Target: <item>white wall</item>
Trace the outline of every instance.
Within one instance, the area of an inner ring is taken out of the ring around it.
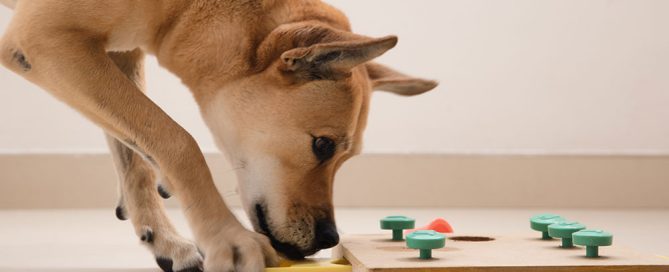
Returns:
[[[366,139],[366,152],[409,152],[596,153],[669,153],[669,1],[629,0],[585,0],[581,1],[543,0],[488,1],[474,0],[445,1],[441,0],[408,1],[404,0],[331,0],[348,14],[356,31],[373,36],[396,34],[400,37],[400,45],[379,60],[410,73],[440,80],[442,84],[435,92],[414,98],[405,98],[384,94],[375,94]],[[0,69],[0,152],[52,151],[100,151],[106,148],[100,131],[64,105],[5,69]],[[150,96],[197,138],[205,151],[216,150],[211,138],[199,117],[195,104],[187,91],[174,76],[160,68],[150,59],[147,72]],[[9,10],[0,7],[0,29],[5,29],[10,17]]]

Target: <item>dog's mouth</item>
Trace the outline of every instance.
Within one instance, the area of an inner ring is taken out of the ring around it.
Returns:
[[[286,257],[290,259],[297,260],[304,259],[305,255],[310,255],[316,252],[309,252],[306,254],[302,251],[295,245],[277,240],[272,233],[267,222],[266,213],[266,208],[260,204],[256,204],[255,207],[256,216],[258,221],[258,224],[262,234],[266,235],[270,240],[271,244],[278,252],[282,254]]]

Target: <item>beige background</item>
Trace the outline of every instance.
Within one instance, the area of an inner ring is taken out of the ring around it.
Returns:
[[[464,1],[423,0],[419,1],[387,0],[340,0],[332,2],[349,14],[356,31],[374,36],[397,34],[400,38],[399,46],[380,60],[410,73],[440,80],[443,84],[433,93],[410,99],[383,94],[375,95],[366,138],[366,152],[406,153],[599,153],[625,154],[669,153],[669,18],[669,1],[631,0],[627,1],[601,0],[567,1],[560,0]],[[99,130],[64,105],[5,69],[0,69],[0,153],[104,151],[106,147]],[[150,58],[148,68],[148,84],[153,98],[196,137],[206,151],[214,151],[215,147],[200,118],[190,95],[174,76],[161,69]],[[0,8],[0,32],[6,27],[10,16],[9,9]]]
[[[604,208],[669,209],[669,156],[584,156],[462,155],[433,155],[365,154],[351,159],[337,173],[334,192],[334,204],[339,207],[406,207],[528,208]],[[0,209],[89,208],[111,208],[117,204],[116,179],[109,154],[74,155],[70,154],[19,154],[13,155],[0,155]],[[228,204],[237,207],[240,203],[234,171],[220,154],[206,154],[217,188]],[[177,207],[176,199],[167,200],[168,206]]]

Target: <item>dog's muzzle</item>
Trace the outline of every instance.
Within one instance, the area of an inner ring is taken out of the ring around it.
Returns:
[[[302,259],[306,256],[312,255],[322,249],[330,248],[338,244],[339,240],[339,236],[336,229],[336,226],[332,220],[318,220],[315,226],[315,238],[310,248],[305,250],[298,247],[290,243],[280,241],[275,238],[271,231],[267,222],[266,209],[262,204],[256,204],[255,208],[257,220],[261,232],[269,238],[272,245],[278,252],[288,258],[297,260]]]

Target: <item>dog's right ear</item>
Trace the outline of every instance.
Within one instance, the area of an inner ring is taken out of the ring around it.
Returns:
[[[371,38],[363,37],[359,39],[316,44],[308,47],[301,47],[292,49],[285,52],[281,55],[282,66],[280,68],[284,71],[292,73],[300,77],[307,77],[307,79],[336,79],[349,75],[352,68],[379,56],[396,45],[397,41],[397,37],[393,36],[388,36],[381,38]]]

